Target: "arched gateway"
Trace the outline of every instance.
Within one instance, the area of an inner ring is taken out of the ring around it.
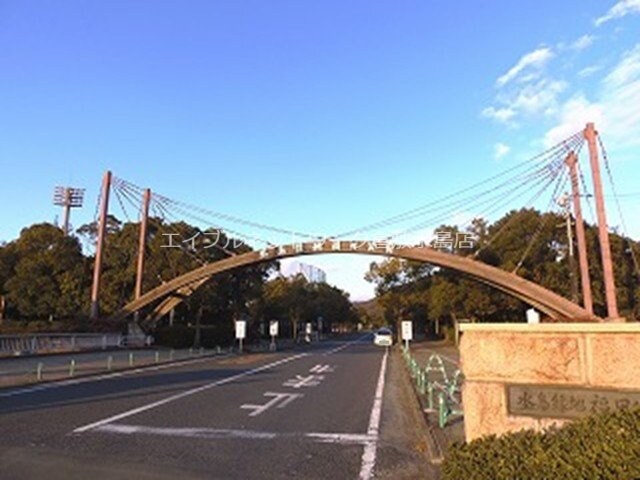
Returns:
[[[328,240],[299,243],[268,248],[234,256],[200,267],[175,278],[153,289],[126,305],[114,317],[121,320],[136,311],[156,301],[164,299],[156,308],[153,315],[158,316],[166,313],[205,282],[215,275],[235,269],[267,261],[305,255],[340,253],[361,254],[387,256],[428,263],[444,268],[452,269],[466,274],[479,281],[496,288],[533,306],[556,321],[575,322],[599,321],[598,317],[591,315],[580,306],[557,294],[537,284],[511,273],[469,258],[442,252],[426,246],[402,246],[381,242]]]

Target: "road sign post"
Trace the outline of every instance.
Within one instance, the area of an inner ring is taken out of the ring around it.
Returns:
[[[404,340],[405,344],[405,349],[408,350],[409,348],[409,343],[412,339],[412,322],[410,321],[402,321],[401,326],[402,340]]]
[[[243,340],[246,336],[246,321],[240,320],[235,322],[235,331],[236,337],[239,341],[239,352],[242,353],[243,349]]]
[[[310,343],[311,342],[312,324],[309,322],[308,321],[305,325],[305,341],[306,343]]]
[[[270,321],[269,330],[269,331],[271,338],[270,351],[275,351],[276,349],[276,345],[275,338],[278,334],[278,321]]]

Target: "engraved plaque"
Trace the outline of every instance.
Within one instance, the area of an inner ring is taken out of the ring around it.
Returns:
[[[640,406],[640,391],[580,387],[576,386],[520,385],[506,385],[507,409],[508,414],[513,415],[550,418],[578,418],[597,413],[604,413],[630,407]]]

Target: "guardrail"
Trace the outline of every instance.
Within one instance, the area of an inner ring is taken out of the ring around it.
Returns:
[[[436,353],[430,356],[425,367],[421,367],[412,355],[409,349],[403,348],[403,356],[407,364],[411,378],[415,381],[418,394],[425,397],[424,400],[426,404],[425,412],[437,414],[439,427],[444,428],[451,419],[462,416],[461,399],[460,395],[463,378],[462,372],[458,369],[450,379],[441,358]]]
[[[64,333],[62,334],[31,334],[9,335],[0,335],[0,356],[16,356],[47,353],[70,352],[89,350],[105,350],[109,348],[150,346],[153,338],[143,335],[99,334],[85,333]]]

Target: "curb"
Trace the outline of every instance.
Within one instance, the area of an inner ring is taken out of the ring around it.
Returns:
[[[426,437],[428,449],[428,459],[431,464],[438,466],[441,464],[444,459],[443,450],[441,445],[437,438],[433,429],[433,426],[429,420],[419,396],[415,385],[410,376],[405,362],[401,352],[396,348],[396,355],[399,356],[402,365],[403,379],[408,382],[413,393],[413,397],[417,405],[419,411],[424,422],[424,428],[426,433]]]

